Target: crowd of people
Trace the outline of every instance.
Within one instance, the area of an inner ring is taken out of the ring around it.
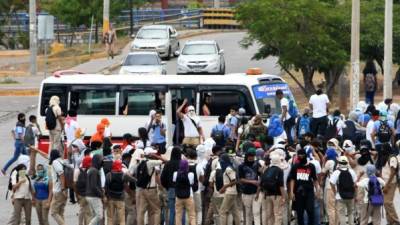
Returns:
[[[400,185],[400,159],[398,155],[400,134],[400,107],[389,98],[376,106],[362,102],[346,117],[338,110],[332,110],[328,96],[319,90],[309,99],[309,106],[300,113],[296,104],[278,89],[275,96],[280,103],[280,113],[268,116],[258,115],[246,115],[244,109],[232,107],[227,110],[227,115],[220,115],[211,131],[210,137],[206,137],[201,118],[196,115],[196,109],[185,99],[177,111],[177,117],[182,123],[183,138],[172,146],[166,146],[166,132],[168,128],[163,121],[162,111],[151,110],[149,121],[137,130],[138,136],[124,133],[122,144],[112,144],[112,126],[107,118],[102,119],[96,127],[96,133],[88,140],[84,139],[85,129],[79,126],[76,112],[70,110],[65,116],[59,105],[61,100],[56,96],[51,97],[46,113],[46,127],[49,131],[49,154],[44,154],[37,149],[37,141],[42,132],[34,116],[29,116],[29,124],[25,125],[25,114],[19,114],[17,123],[12,132],[15,143],[14,155],[1,171],[5,176],[12,163],[17,164],[10,173],[9,189],[14,210],[8,224],[19,225],[23,216],[26,225],[31,225],[31,210],[35,207],[40,225],[49,225],[49,213],[58,225],[65,225],[64,213],[67,202],[79,205],[79,225],[132,225],[175,224],[204,225],[217,224],[276,225],[289,224],[294,220],[300,225],[306,224],[310,225],[381,224],[383,216],[389,225],[400,224],[394,204],[394,193]],[[48,159],[46,164],[36,163],[36,153]],[[382,214],[384,208],[386,216]]]

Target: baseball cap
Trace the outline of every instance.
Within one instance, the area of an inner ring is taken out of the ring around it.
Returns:
[[[256,154],[256,149],[254,148],[249,148],[246,152],[245,154],[249,156],[255,156]]]
[[[340,156],[338,159],[338,163],[342,165],[347,165],[349,163],[347,157],[345,156]]]

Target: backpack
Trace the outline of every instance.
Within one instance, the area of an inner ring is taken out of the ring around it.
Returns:
[[[111,172],[112,168],[113,161],[111,160],[103,160],[103,166],[104,174],[106,175]]]
[[[188,173],[179,173],[178,171],[176,180],[175,189],[176,197],[182,199],[186,199],[190,197],[190,189],[191,187],[190,182],[188,177]]]
[[[224,185],[223,178],[224,173],[223,173],[222,169],[218,168],[220,169],[216,169],[215,174],[215,182],[216,190],[219,191],[221,190]]]
[[[10,191],[13,191],[12,178],[13,177],[11,177],[14,171],[16,171],[17,172],[16,177],[16,181],[18,184],[19,178],[19,174],[17,170],[17,167],[15,167],[11,170],[9,179],[8,184],[8,188],[6,194],[6,200],[8,199],[8,195]],[[31,186],[32,187],[30,178],[27,174],[26,177],[29,183],[29,187],[31,190]]]
[[[332,121],[331,119],[328,123],[328,124],[325,135],[325,139],[328,140],[333,139],[331,138],[336,138],[338,133],[337,128],[337,124],[339,120],[340,119],[335,119]]]
[[[137,170],[137,179],[136,186],[142,188],[146,189],[150,183],[152,175],[153,175],[154,171],[154,168],[150,175],[149,176],[147,165],[148,160],[145,160],[139,163]]]
[[[384,197],[383,195],[381,186],[376,176],[373,176],[369,178],[368,189],[368,199],[369,203],[373,206],[383,206],[384,201]]]
[[[86,191],[86,187],[87,171],[82,169],[83,168],[79,168],[80,173],[79,174],[75,185],[75,189],[78,195],[84,196]]]
[[[192,188],[193,192],[197,192],[199,187],[198,184],[198,179],[196,170],[197,164],[193,164],[195,165],[189,165],[189,172],[192,172],[194,175],[194,184],[193,182]]]
[[[281,169],[280,168],[275,166],[270,166],[272,167],[268,167],[264,172],[261,177],[261,185],[260,185],[263,191],[267,193],[273,193],[280,189],[279,188],[278,186],[279,184],[279,173]]]
[[[111,172],[107,174],[109,183],[108,184],[107,191],[107,195],[110,197],[122,197],[124,190],[124,184],[123,177],[123,173],[115,173]]]
[[[309,116],[302,116],[302,118],[301,116],[299,120],[298,131],[298,137],[300,137],[309,132],[310,132],[310,122],[311,120]]]
[[[354,144],[356,141],[356,135],[357,129],[356,131],[355,123],[353,121],[347,120],[345,122],[346,127],[344,128],[343,129],[343,140],[351,140]]]
[[[52,130],[56,128],[57,123],[57,119],[53,111],[53,106],[49,106],[46,110],[45,119],[46,126],[48,130]]]
[[[217,143],[215,144],[219,146],[224,146],[225,141],[225,137],[224,132],[225,125],[224,124],[221,130],[218,129],[218,125],[216,125],[215,128],[215,133],[214,131],[212,136],[213,140]]]
[[[353,178],[349,170],[340,170],[340,173],[338,178],[337,189],[340,196],[343,200],[353,199],[355,195],[355,190]]]
[[[392,131],[387,122],[388,121],[380,121],[380,124],[377,133],[378,140],[382,143],[386,143],[390,142],[392,135]]]
[[[364,86],[365,84],[365,91],[366,91],[370,92],[375,91],[375,78],[373,74],[369,73],[365,75]]]
[[[73,184],[74,168],[72,166],[63,164],[62,163],[63,167],[63,172],[65,180],[65,188],[70,188],[72,189],[74,185]]]
[[[289,98],[288,97],[289,103],[289,107],[288,112],[291,118],[295,118],[297,117],[299,113],[298,112],[297,106],[295,104],[294,100]]]
[[[212,170],[212,164],[213,158],[212,158],[210,159],[209,159],[205,167],[204,174],[204,179],[202,184],[206,187],[206,191],[209,185],[209,181]]]
[[[26,127],[24,138],[24,142],[25,146],[29,147],[30,146],[35,145],[35,135],[33,131],[33,126],[34,125],[30,124]]]

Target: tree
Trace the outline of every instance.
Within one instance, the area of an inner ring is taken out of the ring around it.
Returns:
[[[297,84],[308,98],[315,92],[316,88],[313,79],[314,75],[318,72],[324,75],[326,83],[325,87],[328,95],[332,95],[335,86],[340,76],[344,71],[350,58],[350,34],[351,28],[350,24],[351,12],[348,3],[340,4],[333,0],[253,0],[251,1],[246,1],[238,6],[237,11],[237,18],[244,27],[248,29],[249,35],[242,42],[242,46],[247,47],[251,45],[255,42],[259,42],[261,47],[253,58],[256,59],[262,59],[271,56],[279,56],[278,63],[281,67]],[[293,70],[300,72],[304,83],[302,83],[298,76],[292,73]]]

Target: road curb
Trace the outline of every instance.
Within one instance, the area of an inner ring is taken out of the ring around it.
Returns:
[[[26,89],[8,89],[0,90],[0,96],[38,96],[39,94],[39,88],[28,88]]]
[[[38,105],[32,105],[20,111],[18,111],[10,112],[2,116],[0,116],[0,123],[2,123],[16,117],[19,113],[24,113],[26,114],[32,110],[38,107],[36,106]]]

